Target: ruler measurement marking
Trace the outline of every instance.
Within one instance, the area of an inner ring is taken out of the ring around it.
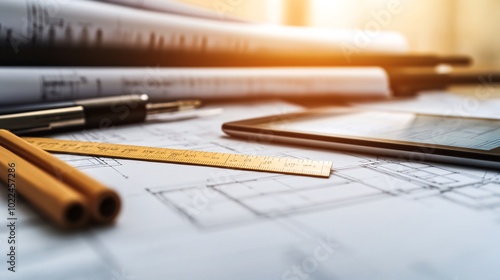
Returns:
[[[328,178],[331,172],[332,162],[280,157],[243,155],[215,152],[161,148],[138,146],[116,144],[53,139],[39,138],[23,138],[32,144],[49,152],[105,157],[173,163],[231,168],[242,170],[265,171],[269,172],[311,176]]]

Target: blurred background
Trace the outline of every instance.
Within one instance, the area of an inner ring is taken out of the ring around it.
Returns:
[[[443,54],[467,54],[473,57],[475,62],[474,66],[481,68],[500,68],[500,12],[500,0],[349,0],[197,0],[178,0],[217,11],[220,15],[236,16],[256,21],[280,24],[315,26],[321,27],[365,30],[371,27],[370,23],[378,20],[383,30],[387,30],[400,32],[406,36],[413,51]],[[386,13],[391,6],[398,13]]]

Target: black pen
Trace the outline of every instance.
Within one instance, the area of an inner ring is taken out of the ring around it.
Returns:
[[[108,128],[112,126],[146,121],[147,116],[164,113],[192,109],[199,107],[202,103],[197,100],[190,100],[159,103],[149,103],[148,95],[127,95],[123,96],[86,99],[69,102],[62,102],[50,104],[27,105],[12,107],[0,108],[0,128],[9,130],[16,134],[26,134],[51,131],[74,128]]]
[[[484,85],[496,85],[500,84],[500,73],[496,72],[457,71],[451,70],[444,72],[439,72],[435,70],[423,69],[406,69],[390,69],[386,70],[393,95],[398,97],[405,96],[412,96],[417,94],[418,92],[426,90],[443,90],[451,86]]]
[[[96,67],[149,67],[153,65],[159,67],[337,67],[341,66],[352,67],[369,67],[373,66],[386,68],[395,67],[432,67],[444,64],[459,66],[469,66],[473,60],[468,56],[461,55],[447,56],[420,53],[404,54],[374,53],[359,53],[347,54],[332,52],[285,52],[269,51],[244,54],[238,52],[206,51],[194,52],[182,50],[145,49],[147,50],[108,47],[104,48],[60,47],[50,47],[24,48],[18,53],[14,53],[11,48],[0,46],[0,66],[38,66],[77,67],[87,66]]]

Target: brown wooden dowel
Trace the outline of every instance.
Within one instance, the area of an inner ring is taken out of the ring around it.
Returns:
[[[108,223],[113,221],[117,216],[120,210],[121,204],[118,194],[113,190],[109,188],[52,155],[34,146],[17,136],[6,130],[0,130],[0,144],[16,154],[27,160],[43,170],[61,182],[69,186],[84,196],[88,202],[90,215],[93,220],[99,223]]]
[[[84,196],[69,187],[38,167],[26,160],[5,148],[0,145],[0,179],[10,188],[8,197],[14,205],[18,203],[17,198],[17,194],[22,196],[45,216],[61,227],[66,228],[74,228],[84,226],[88,220],[88,211],[87,202]]]

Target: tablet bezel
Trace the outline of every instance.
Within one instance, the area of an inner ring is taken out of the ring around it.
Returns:
[[[307,133],[294,130],[286,130],[266,127],[261,124],[277,124],[305,118],[319,117],[323,114],[332,114],[336,110],[343,113],[351,113],[373,111],[383,111],[381,110],[346,107],[329,107],[331,108],[317,109],[296,113],[284,114],[231,122],[223,124],[222,129],[228,135],[253,139],[270,142],[280,142],[343,150],[348,150],[358,152],[401,157],[408,160],[413,160],[417,157],[421,161],[440,161],[494,168],[500,168],[500,147],[490,150],[481,150],[449,146],[425,143],[421,143],[384,139],[340,135],[334,134]],[[407,113],[442,118],[468,119],[463,117],[426,114],[407,112],[393,112],[397,113]],[[475,118],[476,119],[491,120],[500,122],[498,119]]]

